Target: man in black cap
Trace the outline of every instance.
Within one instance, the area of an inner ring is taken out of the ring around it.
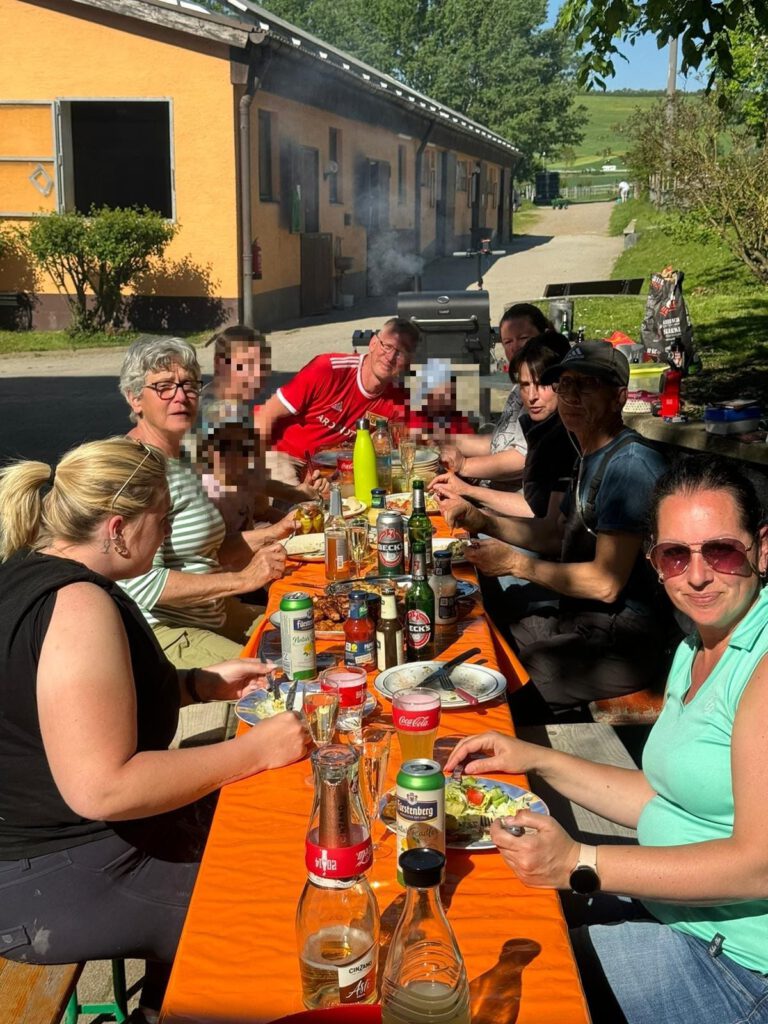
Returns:
[[[480,510],[459,499],[447,499],[441,504],[448,522],[500,539],[477,540],[467,550],[467,558],[488,576],[509,575],[541,585],[554,593],[552,606],[513,610],[516,586],[506,592],[506,623],[532,681],[512,698],[517,722],[544,719],[543,697],[551,712],[563,713],[597,699],[632,692],[655,683],[666,670],[670,614],[641,551],[647,510],[655,482],[666,466],[662,455],[621,421],[630,376],[627,359],[607,342],[583,342],[570,350],[560,364],[546,369],[540,383],[555,387],[559,414],[577,447],[579,468],[558,514],[539,519],[504,518]]]

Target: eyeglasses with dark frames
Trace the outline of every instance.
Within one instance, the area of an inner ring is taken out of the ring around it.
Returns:
[[[404,352],[393,345],[382,340],[379,332],[377,330],[374,335],[382,348],[387,358],[391,359],[395,358],[399,363],[406,363],[410,357],[410,354]]]
[[[662,581],[681,575],[688,570],[693,553],[699,552],[707,565],[715,571],[723,574],[747,576],[752,575],[756,570],[749,561],[748,552],[755,546],[755,542],[747,546],[737,539],[724,537],[711,539],[697,545],[691,545],[681,542],[671,541],[658,543],[648,551],[647,556]]]
[[[162,401],[170,401],[174,399],[179,389],[181,389],[186,398],[196,398],[200,396],[204,386],[201,381],[189,380],[179,382],[171,381],[167,381],[151,384],[145,384],[143,388],[153,390]]]
[[[144,458],[129,476],[113,497],[110,506],[110,511],[114,511],[115,506],[120,496],[144,466],[150,457],[157,459],[154,449],[147,445],[143,441],[136,439],[131,439],[145,451]]]

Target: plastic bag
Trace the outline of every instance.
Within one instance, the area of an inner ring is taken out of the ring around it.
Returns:
[[[643,322],[640,331],[641,341],[649,351],[658,353],[658,359],[674,362],[671,357],[674,343],[681,345],[684,356],[682,369],[687,370],[694,358],[693,330],[683,295],[684,273],[668,266],[659,273],[652,274]]]

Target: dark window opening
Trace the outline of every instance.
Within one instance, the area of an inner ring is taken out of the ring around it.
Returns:
[[[259,191],[260,199],[269,201],[275,198],[273,167],[273,121],[272,112],[259,110],[258,117],[259,151],[258,155],[259,165]]]
[[[398,205],[405,205],[407,197],[406,160],[406,147],[403,145],[398,145]]]
[[[341,130],[334,128],[329,128],[329,161],[337,166],[337,170],[329,172],[329,201],[332,203],[340,203],[343,201],[342,194],[341,170],[342,154],[342,134]]]
[[[69,102],[72,146],[72,178],[74,205],[79,212],[88,213],[92,207],[146,207],[170,219],[173,215],[169,103],[162,101],[133,102],[115,101]]]

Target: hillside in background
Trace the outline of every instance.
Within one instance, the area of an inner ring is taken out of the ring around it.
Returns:
[[[663,94],[660,90],[634,93],[620,92],[590,92],[579,96],[578,102],[587,108],[589,120],[585,128],[583,142],[570,153],[566,153],[566,159],[561,158],[552,164],[550,169],[582,171],[588,168],[599,171],[603,164],[615,164],[620,169],[624,167],[624,155],[628,147],[628,141],[622,126],[637,107],[647,109],[657,102]]]

